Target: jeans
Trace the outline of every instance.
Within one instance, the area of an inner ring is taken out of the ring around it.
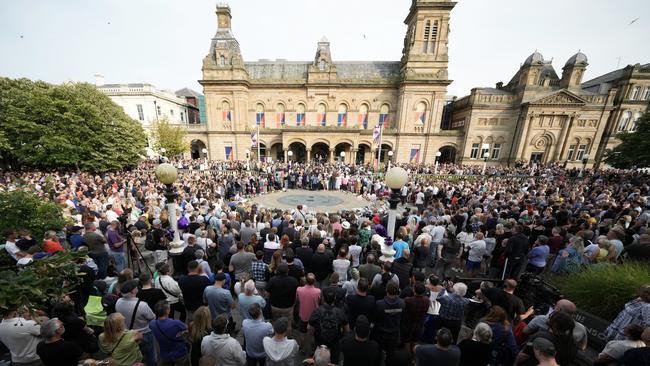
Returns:
[[[107,274],[108,265],[109,261],[109,257],[107,252],[103,252],[105,253],[94,254],[96,253],[89,253],[89,255],[93,260],[96,264],[98,268],[97,279],[102,279],[106,278]]]
[[[111,255],[115,261],[116,266],[116,270],[118,273],[122,271],[125,267],[126,261],[124,252],[117,252],[111,251]]]
[[[247,361],[247,366],[265,366],[265,364],[266,358],[257,358],[251,357],[247,355],[246,357]]]
[[[438,247],[440,244],[440,242],[432,242],[429,246],[429,257],[431,265],[430,266],[434,269],[437,261],[437,251]]]
[[[156,352],[154,342],[155,342],[153,334],[151,332],[147,332],[143,334],[143,338],[139,346],[144,359],[144,364],[147,366],[157,366],[156,357]]]

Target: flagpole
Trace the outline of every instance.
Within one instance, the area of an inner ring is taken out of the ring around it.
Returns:
[[[379,125],[379,136],[378,153],[377,158],[378,162],[377,166],[378,172],[380,171],[381,155],[382,138],[383,132],[383,123],[382,121]]]
[[[261,161],[260,150],[261,152],[260,143],[260,126],[261,120],[260,123],[257,124],[257,147],[258,165],[258,170],[261,166]]]

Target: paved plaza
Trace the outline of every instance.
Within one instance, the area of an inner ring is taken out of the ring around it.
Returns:
[[[363,208],[372,204],[372,203],[361,196],[343,191],[314,191],[298,189],[270,193],[252,198],[252,201],[265,208],[294,209],[297,205],[301,204],[309,210],[332,213],[344,210],[351,210]]]

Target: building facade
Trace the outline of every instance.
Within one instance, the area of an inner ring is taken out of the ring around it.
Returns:
[[[412,0],[409,13],[404,22],[407,26],[401,60],[392,62],[338,62],[333,57],[329,42],[324,38],[318,43],[313,60],[301,62],[274,60],[245,61],[231,27],[231,9],[226,5],[217,5],[217,30],[202,64],[206,124],[188,125],[192,146],[205,147],[209,158],[216,160],[262,159],[304,161],[342,161],[360,164],[386,160],[390,151],[394,161],[417,163],[449,162],[502,164],[563,162],[567,167],[598,164],[606,149],[617,145],[616,132],[633,130],[637,119],[647,110],[650,97],[650,64],[629,66],[583,83],[583,76],[588,66],[587,56],[579,52],[567,60],[560,74],[538,51],[529,56],[507,84],[499,83],[493,88],[474,88],[468,96],[450,101],[446,91],[450,82],[447,71],[448,59],[449,16],[456,3],[448,0]]]
[[[149,137],[152,124],[166,118],[171,124],[190,126],[201,125],[200,109],[202,94],[187,88],[174,92],[157,88],[153,85],[145,83],[115,84],[105,84],[103,76],[98,74],[95,76],[97,89],[110,97],[112,101],[121,106],[128,115],[135,120],[140,122]],[[202,151],[205,147],[196,142],[192,144],[190,156],[194,158],[206,157],[208,153]],[[152,155],[156,153],[151,149],[152,143],[149,139],[147,154]]]
[[[650,65],[629,66],[584,83],[582,77],[588,65],[587,56],[579,52],[567,60],[559,77],[549,60],[536,51],[527,58],[508,84],[497,83],[495,88],[473,88],[470,95],[453,102],[451,126],[462,131],[463,139],[459,160],[463,163],[481,162],[486,161],[493,164],[534,163],[561,162],[569,167],[581,166],[585,163],[590,166],[600,161],[606,149],[614,147],[619,142],[614,135],[619,131],[634,132],[634,123],[648,107],[650,100]]]
[[[401,162],[432,163],[440,148],[457,149],[461,142],[461,131],[440,128],[449,80],[447,71],[448,59],[447,45],[450,12],[456,3],[444,0],[414,0],[404,23],[408,26],[401,60],[393,62],[337,62],[333,57],[329,42],[324,38],[318,42],[314,60],[302,62],[292,62],[284,60],[245,62],[231,27],[231,9],[226,5],[217,5],[217,31],[211,42],[209,54],[203,59],[203,78],[200,82],[204,88],[207,124],[190,127],[191,139],[207,145],[210,159],[236,159],[257,158],[258,149],[252,146],[251,140],[258,140],[260,157],[273,160],[320,161],[344,160],[349,163],[368,163],[379,157],[385,162],[388,151],[393,151],[395,160]],[[377,125],[381,125],[381,139],[377,138],[375,131]]]

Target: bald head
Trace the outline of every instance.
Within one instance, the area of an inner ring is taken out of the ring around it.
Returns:
[[[562,300],[557,301],[555,305],[555,310],[559,311],[563,311],[567,313],[572,315],[576,313],[577,309],[576,305],[572,302],[568,300],[564,299],[560,299]]]
[[[317,252],[322,253],[326,252],[325,251],[325,245],[323,244],[319,244],[317,248]]]
[[[409,249],[404,249],[402,252],[402,257],[406,258],[406,259],[410,258],[410,253]]]

